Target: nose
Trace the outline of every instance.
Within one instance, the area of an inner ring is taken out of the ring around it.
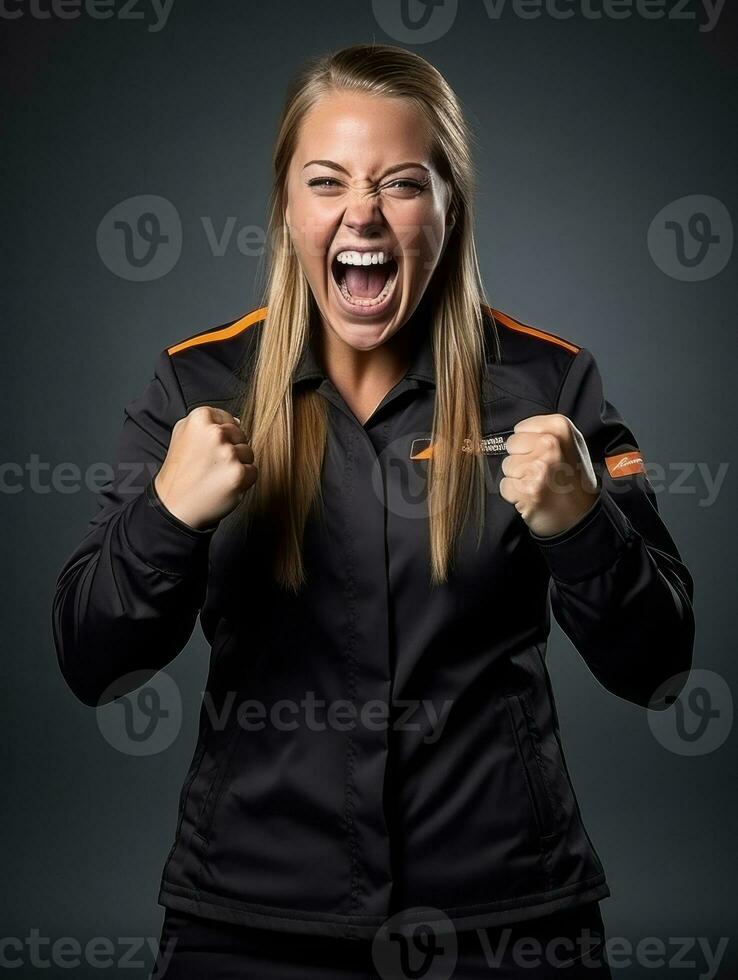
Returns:
[[[382,234],[385,223],[381,209],[379,196],[372,194],[367,188],[354,188],[347,198],[343,221],[344,226],[350,229],[359,237],[370,237]]]

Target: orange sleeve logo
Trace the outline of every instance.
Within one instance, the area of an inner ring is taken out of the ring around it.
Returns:
[[[628,476],[640,472],[645,472],[645,467],[643,458],[640,451],[629,451],[627,452],[605,457],[605,462],[607,466],[610,476],[614,478]]]

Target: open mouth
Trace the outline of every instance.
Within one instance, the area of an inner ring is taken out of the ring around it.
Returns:
[[[387,299],[395,284],[398,272],[398,262],[391,257],[383,264],[353,265],[340,262],[335,257],[330,266],[334,280],[346,302],[352,305],[366,308],[380,305]]]

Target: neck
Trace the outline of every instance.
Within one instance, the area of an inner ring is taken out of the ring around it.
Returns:
[[[365,351],[355,349],[338,338],[333,330],[324,325],[317,331],[316,348],[326,374],[361,421],[369,417],[388,391],[400,381],[409,367],[418,344],[422,337],[421,331],[429,330],[430,299],[425,293],[416,309],[406,323],[387,340],[374,349]]]
[[[429,329],[429,317],[430,299],[426,292],[409,319],[385,342],[370,350],[358,350],[340,339],[333,330],[323,324],[317,332],[315,345],[326,373],[339,390],[348,389],[360,394],[363,390],[370,397],[373,390],[382,389],[382,394],[400,380],[410,363],[422,332]]]

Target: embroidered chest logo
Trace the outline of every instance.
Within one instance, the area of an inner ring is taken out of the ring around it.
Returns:
[[[645,472],[644,460],[640,451],[630,451],[605,457],[605,462],[607,466],[610,476],[614,478],[628,476],[640,472]]]
[[[513,428],[489,433],[483,436],[479,444],[478,452],[487,455],[503,455],[506,451],[506,441],[508,436],[513,433]],[[418,438],[413,440],[410,452],[410,459],[415,460],[428,459],[432,457],[433,447],[429,438]],[[471,440],[465,439],[462,444],[461,452],[471,452]]]

